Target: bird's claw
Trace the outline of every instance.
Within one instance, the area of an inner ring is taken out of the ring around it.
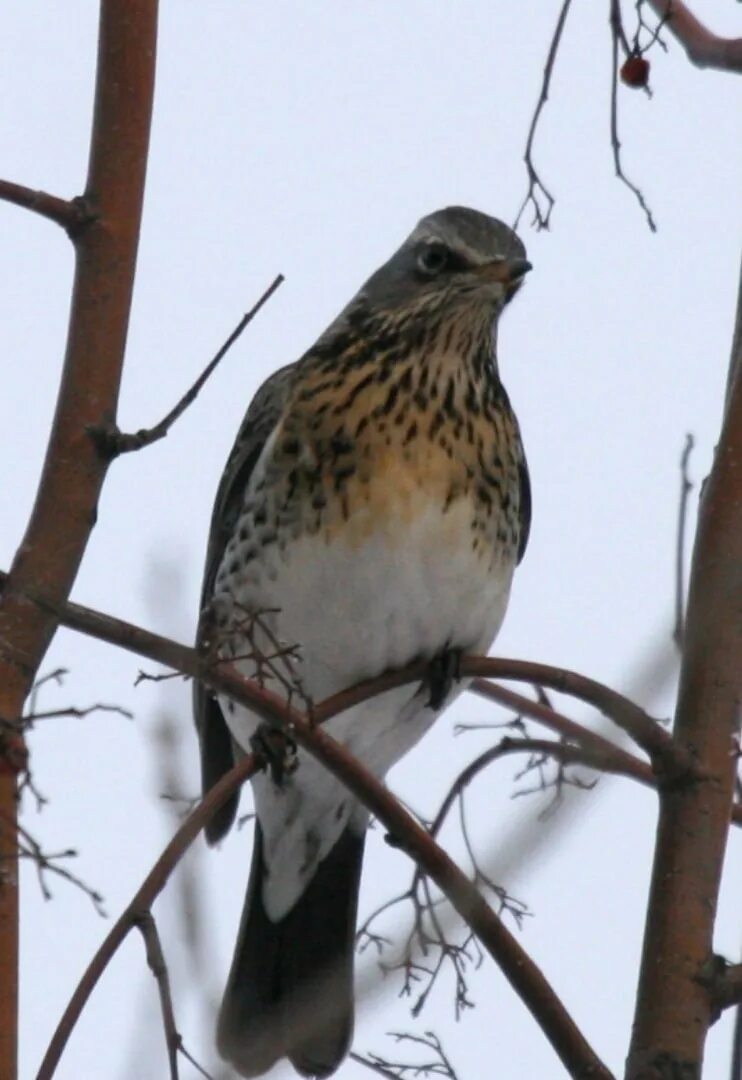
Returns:
[[[250,740],[250,744],[253,751],[263,762],[263,767],[268,769],[274,783],[279,787],[283,782],[285,777],[295,772],[298,766],[297,747],[295,741],[283,731],[267,723],[262,723]]]
[[[430,693],[427,706],[435,710],[441,709],[451,690],[453,683],[461,680],[461,666],[462,650],[457,648],[446,648],[430,661],[427,681]]]

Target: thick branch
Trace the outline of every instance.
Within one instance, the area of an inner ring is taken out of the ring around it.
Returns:
[[[730,368],[735,373],[713,465],[702,496],[691,576],[674,738],[698,760],[699,772],[694,783],[661,792],[658,831],[633,1036],[627,1074],[630,1080],[658,1080],[676,1070],[677,1075],[700,1075],[705,1039],[713,1014],[713,1000],[700,978],[712,954],[712,937],[735,782],[742,703],[739,660],[742,655],[742,363],[733,350]]]
[[[657,721],[629,699],[595,680],[572,671],[535,662],[489,657],[463,657],[460,666],[461,678],[481,676],[539,684],[592,705],[626,732],[653,760],[656,773],[669,779],[684,778],[693,769],[691,755],[675,747],[672,738]],[[63,603],[52,607],[60,622],[70,628],[127,649],[193,676],[198,676],[216,685],[211,673],[189,648],[133,625],[74,603]],[[336,694],[312,708],[312,718],[317,722],[390,689],[425,679],[429,670],[428,662],[418,661],[405,667],[362,682]],[[27,598],[43,608],[50,608],[50,601],[38,589],[28,590]],[[0,571],[0,589],[8,579]]]
[[[75,235],[76,267],[65,361],[55,416],[34,508],[0,602],[0,721],[13,725],[22,712],[23,704],[58,622],[54,610],[29,603],[25,590],[36,587],[58,604],[68,596],[91,532],[106,465],[85,433],[87,427],[115,417],[133,283],[145,174],[153,93],[157,0],[102,0],[93,126],[87,184],[82,204],[95,218]],[[17,1075],[17,867],[9,860],[0,890],[0,1073],[9,1080]],[[0,810],[8,821],[16,819],[16,781],[11,768],[0,772]]]
[[[727,71],[742,72],[742,38],[728,39],[717,36],[708,30],[691,12],[682,0],[648,0],[649,4],[685,49],[687,56],[692,63],[701,68],[710,67]]]

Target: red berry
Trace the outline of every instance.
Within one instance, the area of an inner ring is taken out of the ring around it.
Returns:
[[[640,56],[629,56],[620,69],[620,75],[623,82],[627,85],[634,88],[643,88],[647,86],[649,76],[650,64],[646,59]]]

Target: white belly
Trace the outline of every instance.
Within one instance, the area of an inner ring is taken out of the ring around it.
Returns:
[[[449,646],[471,652],[487,652],[504,617],[514,566],[472,548],[470,508],[464,499],[443,515],[440,504],[430,504],[402,528],[396,523],[368,530],[361,543],[337,530],[329,539],[321,532],[294,538],[282,553],[275,545],[267,547],[234,592],[234,599],[248,611],[275,609],[264,617],[272,635],[288,644],[299,644],[300,658],[295,669],[305,691],[316,702],[357,682],[420,658],[432,658]],[[264,896],[267,913],[276,920],[289,910],[349,821],[359,829],[365,827],[366,815],[334,778],[301,751],[298,770],[279,787],[264,773],[253,780],[257,813],[263,830],[266,861],[269,868]],[[429,691],[410,686],[395,690],[352,709],[328,722],[326,729],[380,777],[414,745],[437,715],[426,706]],[[259,722],[248,710],[221,703],[234,738],[247,751]],[[255,663],[244,659],[237,664],[247,676],[255,675]]]

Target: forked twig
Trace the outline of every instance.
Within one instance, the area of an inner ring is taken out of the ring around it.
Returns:
[[[513,228],[517,229],[521,218],[527,206],[531,204],[534,210],[533,224],[539,229],[548,229],[552,210],[555,203],[555,198],[542,182],[533,162],[533,145],[542,110],[547,102],[553,70],[567,17],[572,0],[563,0],[549,49],[543,75],[541,88],[528,133],[524,158],[528,179],[528,190],[516,217]],[[541,204],[545,201],[545,209]]]
[[[618,129],[619,45],[627,55],[631,50],[623,26],[620,10],[620,0],[611,0],[609,24],[610,23],[612,47],[612,76],[610,114],[610,125],[611,143],[615,174],[618,179],[632,192],[644,213],[650,230],[656,232],[657,226],[650,208],[640,188],[624,172],[621,155],[621,144]]]

